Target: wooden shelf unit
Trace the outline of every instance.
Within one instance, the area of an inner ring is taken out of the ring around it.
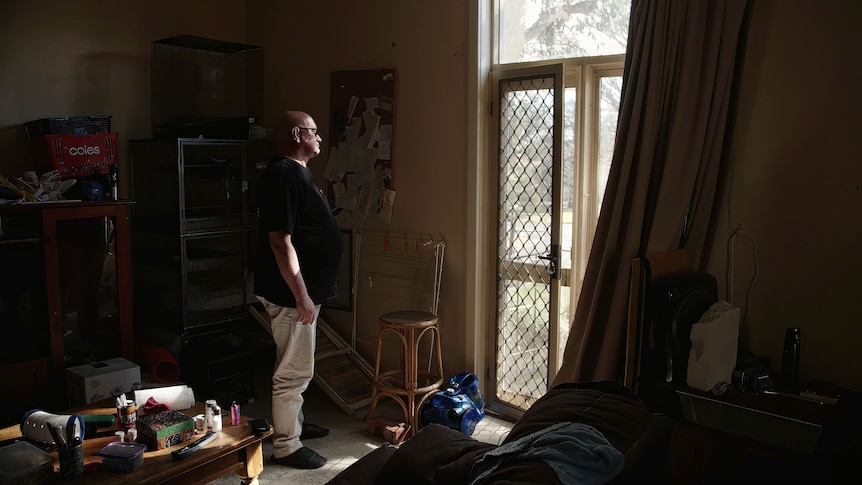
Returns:
[[[134,342],[132,316],[129,211],[132,201],[110,201],[88,202],[59,201],[43,203],[9,204],[0,205],[0,226],[3,230],[0,240],[0,256],[4,264],[13,264],[18,274],[7,274],[7,278],[27,278],[32,287],[25,289],[27,300],[33,302],[31,312],[21,323],[19,313],[30,305],[4,299],[4,309],[0,316],[0,324],[4,329],[17,332],[6,335],[23,336],[24,341],[14,344],[36,349],[35,355],[30,355],[26,358],[6,357],[0,363],[0,373],[6,375],[5,380],[27,379],[31,374],[36,381],[19,387],[19,399],[25,403],[42,387],[52,385],[62,387],[65,377],[67,347],[64,338],[64,292],[79,291],[91,297],[93,292],[85,288],[76,288],[61,277],[65,257],[76,264],[84,265],[91,260],[105,262],[107,248],[111,246],[116,282],[116,295],[111,296],[117,307],[109,323],[116,321],[117,328],[111,329],[116,338],[113,357],[120,356],[132,361],[134,354]],[[107,227],[108,218],[112,229],[109,241],[107,232],[96,231],[92,234],[81,234],[86,238],[100,238],[105,235],[104,245],[96,248],[73,244],[69,247],[64,247],[66,235],[77,232],[68,224],[84,221],[77,228]],[[105,267],[87,269],[94,274],[101,275]],[[88,260],[90,250],[103,252]],[[17,308],[9,308],[9,303],[18,303]],[[27,274],[23,277],[21,268],[27,268]]]

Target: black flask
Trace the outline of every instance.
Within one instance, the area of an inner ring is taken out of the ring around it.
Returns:
[[[801,328],[786,328],[783,352],[781,375],[781,384],[783,389],[787,391],[796,392],[799,390],[799,372],[800,360]]]

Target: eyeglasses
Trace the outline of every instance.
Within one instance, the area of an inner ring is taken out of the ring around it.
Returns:
[[[317,135],[318,135],[318,128],[301,127],[297,127],[298,129],[310,131],[312,134]]]

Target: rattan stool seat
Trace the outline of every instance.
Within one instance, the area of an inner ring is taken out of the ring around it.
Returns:
[[[406,436],[412,436],[417,430],[418,420],[423,403],[443,386],[442,356],[437,316],[430,312],[416,311],[395,311],[380,316],[375,372],[371,404],[365,420],[371,418],[380,398],[385,396],[394,399],[400,406],[404,414],[406,423],[411,426]],[[381,371],[381,359],[383,351],[383,338],[388,333],[396,334],[401,343],[401,367],[394,370]],[[418,369],[418,356],[419,346],[426,334],[432,339],[429,371]],[[437,365],[431,369],[435,360]]]

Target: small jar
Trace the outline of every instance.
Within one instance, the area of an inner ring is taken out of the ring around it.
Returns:
[[[194,417],[196,432],[199,433],[205,432],[207,429],[206,422],[206,418],[204,414],[199,414]]]

